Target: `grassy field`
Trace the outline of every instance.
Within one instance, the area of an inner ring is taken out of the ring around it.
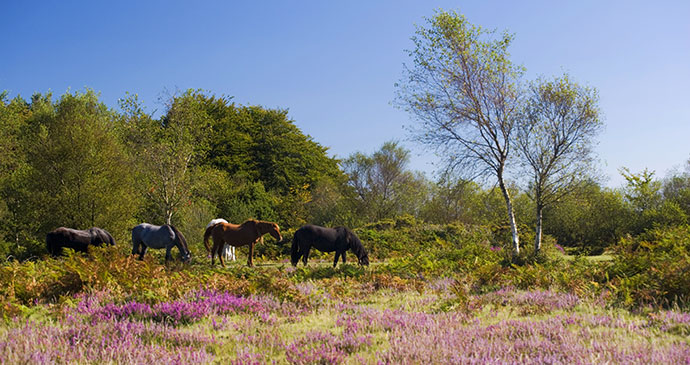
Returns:
[[[378,273],[379,262],[366,270],[349,264],[332,270],[328,257],[311,261],[308,267],[295,269],[284,261],[262,261],[253,269],[244,268],[244,259],[228,265],[228,269],[210,268],[204,259],[187,268],[175,266],[161,271],[160,257],[154,255],[144,263],[122,260],[117,266],[138,265],[138,274],[151,270],[170,277],[173,287],[176,275],[194,277],[203,283],[174,295],[168,291],[144,295],[109,284],[61,297],[58,301],[25,305],[18,315],[6,317],[0,329],[0,358],[2,363],[98,363],[341,364],[409,363],[414,364],[445,363],[690,363],[690,314],[677,310],[627,310],[609,306],[605,294],[591,295],[548,290],[521,290],[511,287],[474,294],[460,278],[434,277],[407,279]],[[112,266],[106,274],[94,274],[93,280],[120,275]],[[69,266],[74,259],[86,266],[91,262],[77,257],[54,263]]]
[[[599,256],[567,256],[560,246],[548,243],[537,256],[526,248],[520,257],[513,257],[510,249],[495,244],[489,231],[475,227],[396,224],[396,228],[374,228],[357,231],[369,250],[371,265],[365,268],[355,265],[352,254],[347,264],[332,268],[333,254],[314,254],[306,266],[291,267],[284,246],[266,244],[257,251],[254,268],[246,268],[246,251],[239,250],[237,262],[213,267],[200,244],[192,247],[194,258],[189,266],[177,260],[165,266],[163,251],[151,251],[143,262],[132,258],[126,245],[95,250],[86,256],[73,254],[58,258],[43,257],[33,261],[7,261],[0,266],[0,363],[138,364],[142,363],[293,364],[428,364],[432,363],[609,364],[690,363],[690,283],[688,277],[690,241],[690,228],[682,227],[651,232],[642,237],[623,240],[609,253]]]
[[[587,260],[591,261],[592,262],[608,262],[613,260],[614,256],[611,254],[601,254],[603,255],[599,255],[585,256]],[[563,255],[563,259],[570,261],[574,260],[577,256],[575,255]]]

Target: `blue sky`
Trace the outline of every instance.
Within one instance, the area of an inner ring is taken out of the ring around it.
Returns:
[[[684,169],[690,150],[690,1],[288,1],[7,1],[0,4],[0,89],[27,98],[35,92],[63,93],[88,87],[100,92],[104,102],[114,108],[126,92],[139,94],[150,112],[164,108],[158,100],[169,91],[201,88],[217,95],[233,96],[235,102],[289,110],[289,115],[303,131],[341,158],[357,151],[372,153],[388,140],[397,140],[413,151],[411,167],[433,176],[435,156],[406,140],[409,136],[403,126],[414,123],[406,113],[393,107],[395,84],[400,78],[415,27],[440,8],[464,13],[471,23],[516,34],[511,50],[512,60],[528,68],[526,78],[551,77],[567,72],[576,81],[599,89],[605,126],[597,147],[600,171],[608,178],[607,186],[618,187],[624,183],[617,170],[624,166],[636,172],[648,167],[661,178],[673,169]]]

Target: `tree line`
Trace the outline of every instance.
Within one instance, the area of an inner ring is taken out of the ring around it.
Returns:
[[[551,226],[551,222],[557,222],[569,212],[562,212],[552,217],[553,212],[579,196],[589,197],[605,191],[595,182],[593,147],[595,138],[602,128],[597,90],[577,83],[566,74],[550,79],[541,77],[532,81],[524,81],[525,68],[512,63],[508,50],[514,36],[506,32],[500,34],[472,24],[458,12],[440,10],[422,26],[418,26],[412,40],[415,46],[409,53],[412,63],[404,68],[404,77],[397,85],[399,106],[411,113],[417,122],[412,134],[418,142],[433,148],[445,159],[447,171],[456,171],[472,180],[483,177],[493,180],[501,193],[505,206],[505,217],[509,226],[514,257],[520,254],[519,222],[530,222],[533,228],[527,228],[534,237],[534,252],[540,252],[543,231],[551,233],[564,243],[585,242],[584,236],[567,238],[560,226]],[[623,233],[639,233],[649,227],[650,223],[683,222],[688,209],[679,200],[678,191],[665,199],[660,198],[661,183],[652,181],[652,173],[645,171],[636,175],[625,169],[622,172],[628,183],[624,197],[608,199],[612,204],[629,205],[636,214],[655,216],[643,223],[623,209],[607,212],[597,220],[589,220],[591,231],[604,230],[610,234],[604,241],[612,243]],[[511,176],[531,203],[525,205],[509,186]],[[669,184],[685,190],[687,175],[671,177]],[[534,214],[531,219],[516,219],[517,211],[528,205]],[[627,219],[615,227],[609,227],[610,222]],[[668,216],[658,222],[659,214]],[[601,209],[618,209],[609,205]],[[636,222],[624,228],[626,222]]]
[[[35,94],[28,101],[19,96],[10,100],[4,92],[0,104],[0,195],[0,234],[4,254],[24,258],[41,253],[46,232],[60,226],[82,229],[94,226],[107,227],[120,241],[127,240],[129,229],[140,222],[173,223],[189,231],[202,227],[212,218],[221,217],[240,222],[250,218],[274,220],[293,227],[306,222],[311,212],[311,191],[325,183],[337,186],[346,182],[336,159],[328,156],[325,148],[300,131],[287,116],[287,111],[235,105],[230,98],[213,96],[192,89],[168,99],[163,115],[157,118],[146,112],[135,94],[120,100],[119,112],[107,107],[92,89],[81,92],[68,92],[56,98],[51,94]]]
[[[580,85],[567,75],[524,81],[524,68],[512,63],[507,50],[514,36],[485,30],[454,12],[440,11],[416,30],[410,65],[405,67],[403,79],[397,84],[396,104],[416,117],[410,133],[416,141],[435,149],[447,167],[433,180],[409,168],[410,151],[396,141],[387,141],[373,154],[357,152],[340,159],[330,156],[327,149],[298,128],[285,110],[235,104],[231,98],[191,89],[168,98],[159,118],[147,111],[136,95],[124,95],[116,110],[105,105],[94,90],[68,92],[56,98],[50,93],[10,98],[7,92],[0,93],[0,255],[20,259],[39,256],[44,250],[44,234],[59,226],[83,229],[95,226],[106,228],[120,241],[128,241],[129,229],[139,223],[174,224],[194,238],[212,218],[222,217],[236,224],[250,218],[277,222],[288,231],[306,223],[355,227],[405,216],[432,224],[456,223],[489,227],[494,233],[494,246],[509,244],[516,255],[520,253],[520,237],[534,241],[533,251],[539,252],[544,234],[581,252],[600,252],[626,235],[637,235],[657,226],[687,224],[690,213],[690,169],[656,180],[654,172],[621,170],[627,185],[617,189],[605,188],[597,178],[592,146],[602,126],[596,89]]]
[[[298,129],[285,111],[237,105],[230,99],[191,90],[170,98],[160,118],[147,113],[135,94],[121,99],[118,111],[107,107],[93,90],[66,93],[57,98],[50,94],[34,94],[28,101],[19,96],[9,99],[5,92],[0,99],[0,238],[3,257],[22,259],[43,254],[45,234],[60,225],[80,229],[99,226],[110,230],[119,241],[129,242],[129,229],[140,222],[173,223],[194,238],[212,218],[223,217],[236,223],[251,218],[276,221],[288,231],[308,222],[327,226],[344,225],[355,227],[406,215],[431,224],[454,223],[487,226],[495,232],[496,246],[511,240],[503,190],[461,177],[450,169],[433,180],[409,168],[410,152],[395,141],[385,142],[374,154],[355,153],[341,160],[329,156],[326,148]],[[543,208],[543,230],[560,244],[598,253],[626,234],[639,234],[652,227],[667,224],[687,224],[690,213],[690,169],[658,181],[650,171],[635,173],[623,170],[627,185],[619,189],[605,188],[591,178],[569,187],[569,192]],[[525,238],[536,234],[534,186],[507,179],[505,190],[513,198],[515,216]]]

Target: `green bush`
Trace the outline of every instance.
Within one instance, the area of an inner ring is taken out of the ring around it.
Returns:
[[[650,304],[666,306],[685,303],[690,296],[690,239],[690,227],[686,226],[652,229],[638,236],[623,238],[615,248],[615,259],[609,271],[609,276],[614,279],[614,285],[618,302],[627,306],[633,306]]]
[[[570,292],[582,297],[612,298],[614,304],[632,307],[642,305],[669,306],[687,303],[690,296],[690,227],[658,228],[639,236],[623,238],[617,246],[612,263],[593,261],[583,255],[568,261],[550,236],[545,237],[541,252],[535,255],[528,233],[523,236],[523,250],[517,260],[513,260],[511,248],[491,246],[492,233],[484,227],[464,225],[435,225],[406,220],[401,224],[369,226],[356,231],[369,251],[372,265],[366,268],[350,263],[334,267],[316,264],[292,268],[287,262],[292,230],[283,231],[284,241],[277,243],[271,238],[258,247],[255,253],[259,262],[264,259],[284,263],[246,267],[243,261],[225,268],[209,266],[209,261],[198,257],[188,266],[177,260],[163,266],[162,252],[153,250],[142,262],[129,255],[129,247],[94,248],[88,255],[68,251],[68,256],[58,258],[44,257],[34,261],[8,261],[0,266],[0,315],[10,316],[24,311],[38,303],[52,303],[69,300],[76,294],[107,290],[122,301],[133,300],[150,303],[176,299],[193,290],[208,288],[240,295],[264,293],[286,301],[306,303],[311,300],[300,283],[321,280],[332,296],[348,297],[381,289],[431,291],[428,283],[439,278],[456,282],[453,294],[465,296],[486,293],[510,286],[526,290],[554,290]],[[331,261],[333,253],[315,255]]]

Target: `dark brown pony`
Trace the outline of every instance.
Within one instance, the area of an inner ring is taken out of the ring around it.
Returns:
[[[329,228],[313,225],[305,225],[295,232],[291,249],[291,262],[293,266],[296,266],[301,258],[306,266],[310,250],[313,247],[322,252],[335,252],[333,267],[336,267],[339,257],[341,257],[344,264],[346,261],[346,251],[351,250],[358,258],[359,264],[365,266],[369,265],[368,253],[358,237],[350,229],[341,226],[333,228]]]
[[[109,245],[116,245],[113,237],[105,230],[97,227],[93,227],[87,230],[78,230],[64,227],[60,227],[50,232],[46,235],[46,243],[48,252],[53,256],[58,256],[62,254],[62,248],[70,248],[78,252],[88,252],[89,246],[95,246],[99,247],[104,244]]]
[[[211,254],[211,264],[214,265],[214,259],[215,255],[219,255],[219,260],[222,266],[225,267],[223,256],[221,254],[224,243],[235,247],[239,247],[249,245],[248,266],[253,266],[253,257],[254,245],[260,241],[263,243],[263,235],[268,233],[278,241],[282,240],[279,227],[276,223],[264,221],[248,220],[239,225],[228,223],[218,223],[207,228],[204,235],[204,244],[206,248]],[[213,248],[209,247],[208,241],[209,237],[213,237]]]

